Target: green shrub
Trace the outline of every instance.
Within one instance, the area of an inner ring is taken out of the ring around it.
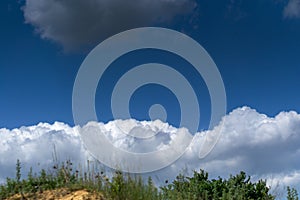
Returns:
[[[208,199],[237,200],[242,199],[265,200],[271,200],[276,198],[269,193],[269,189],[266,185],[266,182],[261,180],[253,184],[243,171],[235,176],[230,176],[229,180],[224,180],[221,178],[210,180],[208,178],[208,173],[202,170],[199,172],[194,171],[193,177],[185,177],[182,175],[177,176],[176,180],[172,183],[162,188],[163,197],[166,199],[177,199],[204,200]]]

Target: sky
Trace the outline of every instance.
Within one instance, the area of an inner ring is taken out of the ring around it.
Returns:
[[[204,0],[158,0],[154,1],[142,0],[136,2],[120,0],[109,1],[105,0],[66,1],[44,0],[1,0],[0,5],[0,44],[0,114],[0,129],[15,138],[13,130],[38,129],[45,123],[52,128],[44,128],[42,132],[46,134],[54,128],[48,124],[62,123],[59,133],[72,132],[74,124],[72,110],[72,92],[77,73],[89,52],[101,42],[119,32],[134,28],[150,26],[168,28],[186,34],[202,45],[214,61],[224,82],[227,100],[227,116],[233,127],[228,128],[228,134],[241,134],[241,138],[248,138],[242,134],[262,133],[256,124],[265,122],[263,118],[270,120],[279,128],[266,128],[266,130],[276,130],[265,135],[270,143],[270,151],[275,157],[275,147],[285,135],[289,135],[299,126],[300,100],[299,88],[300,82],[300,0],[269,0],[261,1],[227,0],[214,1]],[[199,133],[207,130],[211,114],[209,93],[202,77],[197,77],[186,61],[172,54],[158,50],[146,49],[128,53],[115,61],[107,70],[101,80],[104,87],[98,86],[96,96],[96,111],[99,122],[107,123],[114,120],[110,108],[111,93],[116,82],[123,74],[137,65],[149,62],[159,62],[173,67],[186,66],[181,72],[191,83],[197,94],[201,116],[198,129]],[[164,105],[168,114],[167,121],[170,125],[179,128],[180,112],[176,98],[167,88],[152,84],[139,88],[131,98],[129,107],[133,118],[137,120],[149,120],[148,110],[151,105],[158,103]],[[289,160],[291,168],[280,167],[273,171],[276,177],[294,177],[299,181],[299,164],[293,157]],[[234,171],[244,167],[242,160],[234,160],[234,158],[249,160],[253,159],[253,148],[267,143],[254,142],[252,146],[244,148],[245,156],[235,155],[231,161]],[[271,175],[263,171],[266,164],[262,156],[259,173],[249,166],[248,171],[261,177]],[[290,144],[291,138],[287,136],[284,145],[292,145],[291,151],[299,151],[300,144]],[[215,163],[229,161],[228,156],[233,154],[234,147],[231,152],[216,159]],[[235,120],[240,112],[243,120]],[[248,119],[255,120],[254,124],[247,124]],[[282,120],[283,115],[288,115],[288,119]],[[8,155],[8,150],[0,155]],[[221,172],[217,167],[215,173]]]
[[[103,1],[103,5],[93,6],[96,1],[91,0],[83,5],[81,1],[60,3],[52,1],[21,1],[3,0],[1,4],[1,51],[0,86],[1,92],[0,105],[1,110],[0,127],[13,128],[45,122],[63,121],[73,126],[72,109],[72,91],[77,72],[88,52],[106,38],[124,30],[144,26],[156,26],[169,28],[183,32],[201,44],[214,60],[223,78],[227,96],[227,110],[230,111],[235,108],[246,105],[254,108],[270,116],[274,116],[281,111],[300,110],[299,104],[300,96],[297,91],[297,86],[300,85],[299,78],[299,37],[300,29],[299,4],[297,0],[289,1],[220,1],[216,4],[209,1],[194,1],[182,0],[170,6],[163,0],[151,3],[151,9],[147,9],[148,13],[142,12],[147,1],[141,1],[137,4],[114,1],[110,3]],[[209,105],[209,98],[204,84],[203,105],[201,110],[205,110]],[[111,116],[105,113],[100,121],[111,121]],[[89,32],[81,31],[90,26],[94,28]],[[133,59],[127,58],[126,63],[139,61]],[[102,93],[98,92],[96,98],[101,98]],[[147,117],[136,114],[136,118],[143,118]],[[136,10],[129,14],[127,10]],[[207,111],[203,116],[209,115]],[[200,128],[206,128],[205,124]]]

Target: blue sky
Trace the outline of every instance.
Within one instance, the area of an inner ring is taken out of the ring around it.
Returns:
[[[176,6],[159,10],[153,5],[154,12],[141,17],[138,21],[135,15],[130,16],[122,21],[117,18],[126,14],[119,11],[126,8],[123,4],[118,6],[117,1],[114,6],[108,5],[107,10],[116,11],[112,17],[102,16],[105,21],[93,37],[93,40],[85,40],[85,32],[79,34],[71,41],[72,35],[67,34],[74,34],[81,30],[100,17],[83,15],[88,21],[79,21],[74,30],[68,30],[69,24],[74,23],[71,19],[55,20],[48,16],[46,11],[37,19],[33,11],[41,7],[53,11],[53,1],[49,1],[43,5],[34,5],[33,1],[25,1],[3,0],[0,4],[1,26],[0,39],[1,43],[0,66],[0,127],[11,128],[36,124],[40,122],[50,122],[60,121],[73,125],[72,110],[72,90],[77,72],[88,51],[102,40],[122,30],[143,26],[159,26],[181,31],[196,40],[206,49],[217,65],[224,81],[227,95],[227,111],[246,105],[268,115],[273,116],[281,111],[294,110],[300,113],[300,96],[298,87],[300,86],[300,8],[298,0],[234,1],[223,1],[214,2],[205,0],[201,1],[181,1],[194,3],[192,9],[187,5],[180,10]],[[156,102],[168,104],[172,114],[169,120],[176,125],[179,115],[175,100],[170,93],[165,92],[163,98],[155,92],[165,89],[155,86],[151,88],[141,88],[141,93],[135,93],[132,111],[136,119],[147,119],[144,102],[150,98],[145,94],[150,94],[153,101],[148,102],[149,105]],[[128,65],[154,59],[161,62],[165,60],[171,65],[176,65],[179,61],[171,55],[158,56],[159,52],[150,51],[146,52],[136,52],[137,60],[134,56],[118,60],[120,65]],[[200,79],[195,81],[201,83],[195,88],[204,91],[200,96],[204,121],[199,128],[205,128],[209,113],[209,102],[205,88]],[[101,90],[108,90],[112,86],[111,77],[123,71],[112,68],[105,80],[108,86]],[[66,12],[86,13],[91,7],[73,6]],[[67,23],[63,32],[47,32],[48,23],[57,30],[61,26],[60,21]],[[108,108],[107,103],[101,102],[101,98],[110,98],[101,96],[97,93],[97,109]],[[112,120],[108,109],[99,120],[104,121]],[[194,80],[193,73],[186,72],[189,80]],[[138,9],[142,12],[143,6],[135,7],[131,5],[130,9]],[[149,17],[153,15],[161,15],[162,20]],[[27,3],[27,11],[23,6]]]

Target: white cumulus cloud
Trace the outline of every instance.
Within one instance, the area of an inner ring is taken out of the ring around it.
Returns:
[[[192,142],[182,157],[168,167],[158,171],[147,174],[145,175],[151,175],[156,179],[162,181],[176,177],[177,174],[185,169],[187,173],[201,168],[209,172],[213,178],[219,176],[225,177],[230,174],[235,174],[242,170],[256,178],[267,178],[269,184],[274,185],[278,183],[282,184],[295,185],[300,184],[300,115],[293,111],[280,113],[274,117],[270,117],[259,113],[255,110],[248,107],[242,107],[234,110],[223,118],[221,123],[212,130],[196,133]],[[16,159],[20,159],[27,169],[30,166],[36,167],[39,162],[42,167],[48,167],[52,165],[53,155],[53,146],[55,145],[58,156],[61,161],[69,158],[76,163],[84,163],[88,159],[92,159],[82,143],[80,136],[80,127],[71,127],[62,123],[56,123],[52,125],[41,123],[35,126],[26,127],[10,130],[4,129],[0,129],[0,177],[2,180],[7,176],[13,176],[15,167]],[[176,138],[176,133],[180,130],[160,121],[141,122],[132,119],[130,120],[118,120],[112,121],[106,124],[98,123],[99,127],[116,147],[124,149],[131,152],[137,152],[141,153],[161,149],[168,148]],[[199,159],[198,155],[206,135],[214,134],[217,131],[221,131],[221,136],[215,148],[203,159]],[[123,134],[133,129],[135,134],[141,134],[144,129],[149,136],[156,135],[145,143],[140,141],[125,134]],[[180,148],[180,142],[175,144]],[[157,162],[161,162],[158,157]]]
[[[134,1],[114,0],[53,0],[26,0],[25,6],[23,7],[25,22],[34,26],[37,33],[44,39],[48,39],[63,45],[64,49],[68,51],[72,51],[95,45],[104,39],[121,31],[142,26],[149,26],[165,22],[170,22],[175,16],[190,13],[195,7],[197,3],[193,0],[138,0]]]
[[[14,177],[15,171],[15,165],[18,158],[20,160],[25,171],[32,167],[37,170],[51,167],[56,161],[56,156],[58,162],[62,162],[68,159],[74,160],[75,162],[79,163],[87,159],[88,155],[82,144],[78,131],[78,127],[72,128],[65,124],[56,122],[52,125],[45,123],[40,123],[36,126],[24,127],[17,129],[9,130],[4,128],[0,129],[0,142],[1,146],[0,151],[0,181],[2,182],[7,177]],[[56,151],[58,155],[54,156],[55,152]]]

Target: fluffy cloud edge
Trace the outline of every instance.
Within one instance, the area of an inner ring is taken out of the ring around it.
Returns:
[[[231,174],[235,174],[242,170],[258,179],[262,178],[267,179],[269,184],[274,188],[277,183],[281,185],[296,185],[300,183],[300,164],[299,160],[300,152],[300,115],[293,111],[280,113],[274,117],[268,117],[267,115],[259,113],[255,110],[248,107],[242,107],[234,110],[227,115],[223,117],[222,122],[212,130],[203,131],[195,134],[194,139],[182,157],[168,167],[161,170],[146,174],[152,176],[159,181],[168,179],[171,180],[179,173],[186,169],[188,175],[194,170],[204,169],[210,173],[212,178],[218,176],[225,177]],[[0,180],[4,181],[6,176],[13,177],[16,160],[20,159],[23,165],[25,171],[32,167],[37,170],[44,168],[50,168],[53,164],[53,147],[55,146],[58,158],[60,162],[70,159],[76,164],[81,164],[93,159],[82,143],[79,131],[81,130],[79,126],[71,127],[66,124],[57,122],[51,125],[46,123],[41,123],[35,126],[26,127],[10,130],[4,128],[0,129],[0,141],[1,145],[0,154]],[[106,124],[100,122],[99,124],[115,146],[131,151],[141,152],[166,148],[175,137],[178,129],[160,121],[141,122],[136,120],[118,120],[112,121]],[[162,132],[148,143],[143,143],[130,137],[121,132],[138,127],[143,129]],[[207,157],[203,159],[199,159],[198,155],[205,137],[213,133],[222,130],[221,136],[217,144]]]

